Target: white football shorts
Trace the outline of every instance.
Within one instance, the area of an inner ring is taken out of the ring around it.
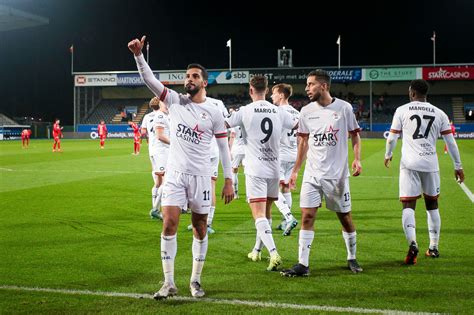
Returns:
[[[295,162],[285,161],[280,161],[280,183],[288,184],[291,176],[292,170],[295,164]]]
[[[187,204],[189,204],[189,208],[194,212],[200,214],[208,214],[211,206],[211,176],[200,176],[187,174],[176,171],[168,171],[165,175],[165,180],[163,185],[162,202],[162,206],[177,206],[182,207]]]
[[[165,150],[163,151],[157,152],[152,155],[150,155],[150,159],[152,167],[152,171],[156,173],[162,173],[166,171],[166,167],[168,158],[168,154],[169,150]]]
[[[347,177],[340,179],[320,179],[310,176],[304,176],[300,194],[300,208],[310,208],[321,207],[323,198],[325,199],[326,207],[330,210],[341,213],[346,213],[351,211],[351,202],[349,182],[349,178]]]
[[[267,200],[277,200],[279,193],[279,178],[264,178],[248,175],[246,173],[245,178],[247,202],[258,202]]]
[[[219,157],[211,157],[210,161],[211,163],[212,175],[212,179],[215,180],[216,180],[218,176],[219,164]]]
[[[422,193],[429,199],[437,199],[439,195],[440,191],[440,179],[439,172],[423,172],[402,168],[400,169],[399,186],[399,193],[400,201],[406,201],[415,200],[419,198]]]
[[[232,168],[239,168],[240,165],[243,165],[243,161],[245,157],[245,154],[237,154],[232,156]]]

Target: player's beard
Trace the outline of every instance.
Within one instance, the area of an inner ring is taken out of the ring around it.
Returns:
[[[197,94],[201,90],[201,86],[188,84],[188,85],[185,86],[185,91],[192,97]]]
[[[320,92],[318,92],[314,94],[310,97],[310,101],[313,102],[318,102],[319,104],[319,101],[322,95]]]

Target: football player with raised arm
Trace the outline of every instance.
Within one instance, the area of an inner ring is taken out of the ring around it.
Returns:
[[[138,70],[146,85],[166,106],[169,112],[170,122],[170,149],[162,196],[163,229],[161,239],[161,252],[163,269],[165,281],[160,290],[154,294],[154,299],[161,299],[178,294],[174,279],[174,264],[177,248],[177,230],[182,206],[188,202],[192,210],[193,238],[192,252],[193,256],[193,264],[190,282],[190,289],[193,297],[203,297],[205,293],[201,286],[201,275],[206,256],[208,246],[207,227],[207,218],[211,204],[211,182],[212,170],[210,161],[211,141],[214,136],[218,144],[225,180],[222,195],[226,204],[232,201],[234,194],[232,184],[230,152],[228,147],[227,132],[223,115],[206,97],[206,87],[208,83],[208,74],[205,68],[198,64],[190,64],[187,69],[184,87],[187,94],[180,94],[164,86],[155,76],[143,57],[142,50],[145,39],[145,35],[140,39],[134,39],[128,43],[128,47],[134,55]]]

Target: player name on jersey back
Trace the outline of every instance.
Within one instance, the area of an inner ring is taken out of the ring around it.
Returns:
[[[396,111],[392,121],[391,132],[403,133],[402,146],[402,154],[400,167],[423,172],[433,172],[439,170],[438,161],[436,153],[436,142],[440,134],[450,133],[451,129],[447,115],[441,110],[429,103],[414,101],[399,107]]]

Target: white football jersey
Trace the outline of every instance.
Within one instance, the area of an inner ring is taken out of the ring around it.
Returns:
[[[304,174],[310,176],[320,179],[341,179],[349,176],[348,163],[348,142],[349,132],[358,132],[360,129],[350,104],[337,98],[333,98],[333,102],[325,107],[321,106],[317,102],[313,102],[303,107],[300,114],[298,133],[309,135],[307,160]]]
[[[236,126],[233,128],[231,128],[231,132],[235,132],[235,135],[231,150],[233,156],[240,154],[245,154],[245,148],[246,140],[242,131],[242,129],[240,126]]]
[[[391,126],[391,132],[398,133],[403,132],[402,147],[402,153],[400,167],[423,172],[434,172],[439,171],[438,159],[436,152],[436,142],[438,137],[443,134],[448,134],[452,132],[447,115],[440,109],[427,102],[422,102],[414,101],[399,107],[396,111]]]
[[[296,161],[297,151],[297,131],[290,129],[284,129],[282,133],[280,141],[280,160],[283,161],[292,162]],[[295,126],[299,119],[299,112],[295,108],[290,105],[282,105],[278,107],[288,112],[293,118]]]
[[[242,107],[227,120],[230,127],[241,126],[243,135],[246,139],[245,152],[246,159],[245,170],[245,174],[263,178],[279,178],[279,169],[280,165],[279,161],[280,141],[282,130],[294,128],[295,124],[291,115],[278,107],[264,100],[261,100]]]
[[[229,115],[228,111],[223,102],[220,100],[209,97],[207,97],[207,100],[217,108],[222,114],[224,118],[227,118]],[[212,150],[211,148],[211,158],[219,158],[219,150],[216,139],[214,137],[211,143]]]
[[[218,138],[227,137],[227,131],[222,113],[206,98],[205,102],[201,103],[193,103],[188,95],[179,94],[171,89],[165,88],[161,94],[160,99],[168,106],[170,121],[170,148],[167,169],[193,175],[206,176],[212,176],[212,170],[210,162],[211,142],[214,137]]]
[[[149,141],[148,145],[149,149],[149,155],[151,156],[158,153],[169,149],[169,144],[163,142],[158,139],[156,131],[157,126],[164,128],[165,135],[169,138],[170,134],[169,129],[169,120],[168,115],[161,111],[157,110],[152,112],[145,115],[143,119],[141,127],[147,129]]]

